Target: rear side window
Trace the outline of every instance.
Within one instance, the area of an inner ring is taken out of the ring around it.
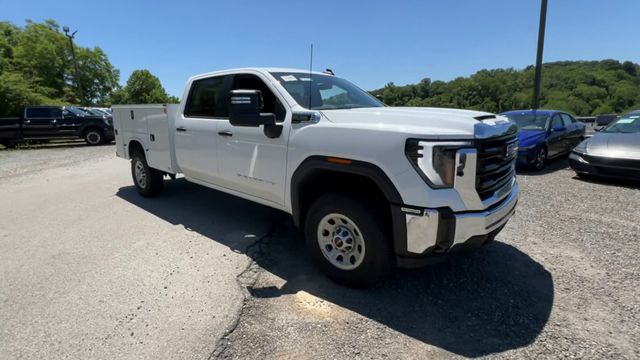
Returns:
[[[570,125],[574,122],[575,122],[570,115],[566,114],[562,113],[564,114],[561,114],[563,121],[565,126],[569,126]]]
[[[48,108],[28,108],[26,111],[26,117],[29,118],[46,118],[50,117],[50,109]]]
[[[194,81],[191,88],[184,111],[184,115],[188,117],[226,117],[228,112],[227,105],[225,100],[227,96],[225,89],[225,81],[229,76],[218,76]]]

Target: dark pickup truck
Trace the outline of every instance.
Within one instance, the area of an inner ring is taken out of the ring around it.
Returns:
[[[19,117],[0,117],[0,144],[10,148],[21,142],[30,141],[38,141],[62,138],[82,138],[90,145],[97,145],[114,141],[113,121],[111,117],[92,115],[77,108],[58,106],[29,106],[22,109]]]

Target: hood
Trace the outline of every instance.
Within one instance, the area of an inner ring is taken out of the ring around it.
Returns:
[[[540,144],[544,141],[546,133],[544,130],[519,130],[517,135],[519,143],[519,147],[527,147]]]
[[[474,127],[481,122],[478,117],[490,118],[482,122],[490,125],[497,120],[508,121],[505,117],[488,113],[476,111],[439,108],[393,107],[327,110],[320,111],[331,122],[342,124],[352,124],[361,127],[370,127],[388,131],[396,131],[419,134],[436,134],[472,137],[474,133]]]
[[[586,151],[588,155],[612,157],[638,159],[640,159],[640,133],[627,134],[623,133],[610,133],[600,132],[586,140]]]

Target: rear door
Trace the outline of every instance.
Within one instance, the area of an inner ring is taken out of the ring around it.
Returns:
[[[584,134],[584,125],[578,122],[572,117],[569,114],[563,113],[561,115],[564,124],[567,130],[566,135],[565,151],[571,151],[581,141]]]
[[[218,170],[218,152],[217,147],[219,139],[218,132],[219,123],[226,119],[228,110],[226,101],[232,75],[219,75],[193,80],[184,108],[175,117],[174,128],[168,130],[174,132],[175,153],[177,164],[187,178],[193,179],[212,184],[219,184],[220,176]]]
[[[25,109],[23,124],[22,126],[24,137],[52,137],[59,136],[58,127],[58,123],[62,118],[62,109],[55,107],[30,107]]]

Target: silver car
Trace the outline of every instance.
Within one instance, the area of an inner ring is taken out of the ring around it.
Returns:
[[[586,139],[574,148],[569,158],[570,166],[579,175],[592,175],[640,180],[640,109],[629,113],[619,118],[591,137]]]

